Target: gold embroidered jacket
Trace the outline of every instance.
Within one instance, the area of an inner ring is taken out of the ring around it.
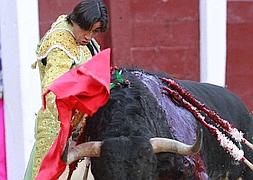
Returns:
[[[58,18],[56,22],[52,24],[51,28],[45,35],[40,42],[37,49],[37,62],[39,69],[40,73],[41,85],[41,89],[42,93],[45,92],[46,88],[57,78],[69,70],[73,67],[85,62],[91,59],[92,55],[87,46],[79,46],[76,41],[72,32],[72,26],[67,22],[65,14]],[[32,178],[33,180],[36,176],[43,158],[53,143],[58,133],[60,126],[58,119],[58,115],[55,103],[55,96],[52,94],[48,94],[46,98],[47,105],[45,110],[39,110],[36,120],[35,139],[36,137],[35,149],[32,166]],[[99,46],[93,38],[93,40],[99,50]]]

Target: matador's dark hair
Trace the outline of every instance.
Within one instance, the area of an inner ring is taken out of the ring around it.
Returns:
[[[101,32],[105,32],[108,27],[108,11],[106,6],[102,0],[83,0],[78,4],[77,4],[73,10],[67,17],[68,22],[71,23],[71,21],[75,22],[78,26],[84,30],[91,30],[92,26],[97,22],[101,22]]]

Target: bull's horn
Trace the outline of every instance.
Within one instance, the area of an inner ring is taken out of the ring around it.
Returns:
[[[150,142],[153,148],[153,152],[155,153],[166,152],[170,152],[182,155],[189,155],[197,153],[201,148],[202,145],[203,133],[201,128],[200,133],[197,133],[198,135],[196,142],[192,145],[188,145],[172,139],[164,138],[152,138],[151,137]]]
[[[68,150],[67,161],[66,163],[69,164],[84,157],[99,157],[100,155],[102,142],[100,141],[92,141],[90,142],[83,143],[79,145],[78,145],[73,148],[71,148]]]
[[[153,148],[153,152],[155,153],[166,152],[171,152],[183,155],[188,155],[196,153],[201,149],[203,136],[202,129],[201,131],[198,135],[196,142],[192,145],[188,145],[172,139],[164,138],[152,138],[151,137],[150,142]],[[83,143],[74,147],[75,148],[69,148],[66,163],[69,164],[84,157],[99,157],[101,152],[101,149],[102,141],[92,141],[84,143]]]

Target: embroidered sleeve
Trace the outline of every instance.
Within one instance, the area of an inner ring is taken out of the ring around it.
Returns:
[[[65,52],[61,50],[56,48],[57,49],[54,49],[48,54],[47,59],[47,64],[45,68],[45,72],[44,76],[42,80],[42,89],[44,93],[46,89],[49,85],[51,85],[53,81],[66,72],[70,69],[72,65],[72,61],[69,57]],[[49,95],[45,98],[47,98],[47,106],[53,114],[57,117],[56,109],[55,108],[54,97],[53,95]]]
[[[39,49],[38,56],[38,60],[40,60],[40,58],[46,58],[47,60],[46,66],[44,68],[43,76],[41,84],[42,86],[42,92],[45,92],[46,88],[57,78],[69,70],[70,70],[73,63],[77,57],[77,48],[76,43],[71,34],[67,32],[63,31],[64,32],[54,32],[47,37],[47,38],[43,40]],[[55,98],[53,94],[49,94],[46,98],[47,102],[48,111],[52,113],[52,114],[56,119],[58,116],[54,101]]]

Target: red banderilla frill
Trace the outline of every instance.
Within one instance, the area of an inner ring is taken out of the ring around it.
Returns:
[[[182,87],[175,81],[171,79],[161,78],[162,81],[168,84],[168,87],[163,87],[163,92],[168,95],[185,108],[192,113],[195,118],[206,128],[207,128],[212,135],[215,136],[220,145],[224,148],[224,150],[230,154],[235,160],[244,162],[253,172],[253,164],[244,157],[244,152],[238,148],[235,144],[214,126],[205,121],[205,117],[199,112],[203,111],[217,126],[221,127],[228,133],[238,142],[241,142],[253,149],[253,145],[243,138],[243,133],[239,131],[235,128],[227,121],[223,119],[215,112],[206,107],[205,105],[193,97],[190,92]]]

